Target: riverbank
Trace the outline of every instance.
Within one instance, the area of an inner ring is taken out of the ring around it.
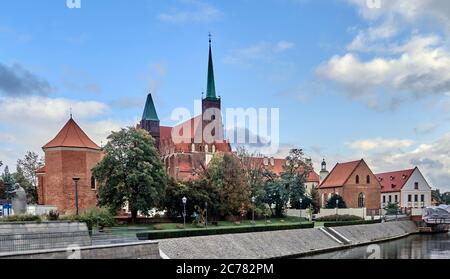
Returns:
[[[309,255],[351,248],[357,246],[386,241],[407,236],[418,232],[417,228],[413,222],[408,221],[375,224],[332,228],[338,233],[349,240],[349,244],[340,243],[319,229],[319,228],[282,231],[236,234],[195,237],[159,240],[160,249],[168,258],[175,259],[257,259],[284,258],[296,258]]]

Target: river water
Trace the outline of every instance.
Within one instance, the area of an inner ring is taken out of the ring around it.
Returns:
[[[439,234],[419,234],[396,240],[372,245],[364,246],[333,252],[306,257],[303,259],[450,259],[450,233],[441,233]]]

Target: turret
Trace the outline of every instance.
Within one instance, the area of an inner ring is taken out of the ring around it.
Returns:
[[[329,174],[329,171],[327,169],[327,164],[324,158],[323,161],[321,164],[320,179],[320,183],[322,183]]]
[[[155,140],[155,144],[158,150],[159,150],[160,144],[160,121],[157,114],[151,94],[148,94],[147,99],[142,118],[140,125],[141,129],[143,129],[147,131]]]

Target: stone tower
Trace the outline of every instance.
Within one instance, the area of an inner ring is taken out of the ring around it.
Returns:
[[[144,111],[140,125],[141,129],[148,131],[151,136],[155,139],[155,144],[158,150],[159,150],[160,146],[160,121],[156,112],[155,106],[151,94],[148,94],[145,106]]]

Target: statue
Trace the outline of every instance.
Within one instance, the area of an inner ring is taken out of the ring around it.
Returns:
[[[10,195],[12,200],[12,204],[13,210],[15,215],[21,214],[25,214],[27,211],[27,198],[25,190],[20,186],[17,182],[14,186],[14,190],[10,192]]]

